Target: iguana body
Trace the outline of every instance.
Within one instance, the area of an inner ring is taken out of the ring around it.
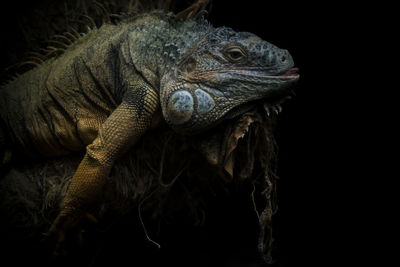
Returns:
[[[128,33],[127,28],[135,25],[124,24],[118,27],[114,25],[105,25],[99,29],[91,32],[82,38],[58,58],[47,61],[39,67],[25,73],[1,89],[1,112],[3,119],[7,122],[10,133],[15,143],[23,153],[51,156],[65,155],[73,151],[78,151],[83,149],[94,141],[101,126],[112,113],[123,102],[133,101],[128,94],[128,89],[148,91],[156,100],[158,92],[150,86],[136,70],[129,58],[124,57],[122,49]],[[155,102],[153,108],[157,107],[159,103]]]
[[[227,118],[233,117],[244,112],[249,102],[265,99],[274,99],[276,104],[289,93],[288,88],[299,77],[292,70],[293,62],[288,52],[280,49],[249,33],[237,33],[228,28],[214,28],[204,20],[184,20],[159,12],[154,12],[126,19],[117,25],[107,24],[81,38],[62,55],[46,62],[37,68],[23,74],[0,90],[0,102],[1,117],[14,145],[22,152],[29,155],[57,156],[85,149],[86,153],[72,179],[61,210],[50,231],[56,234],[60,245],[65,241],[66,233],[72,229],[76,228],[102,195],[103,186],[116,159],[135,144],[161,113],[168,125],[180,133],[193,134],[210,128]]]

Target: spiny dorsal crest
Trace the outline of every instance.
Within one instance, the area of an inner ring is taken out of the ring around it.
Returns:
[[[41,17],[44,20],[50,18],[58,17],[57,20],[44,22],[39,26],[46,27],[46,29],[31,31],[25,29],[23,32],[29,33],[33,32],[39,35],[52,36],[46,41],[38,41],[30,35],[23,36],[33,51],[24,53],[23,56],[19,56],[22,60],[5,68],[2,74],[2,80],[6,82],[29,70],[39,66],[46,61],[62,54],[82,37],[106,24],[118,24],[124,21],[134,20],[142,14],[157,10],[181,20],[194,20],[206,14],[209,0],[197,0],[191,5],[183,9],[178,0],[140,0],[105,1],[101,3],[91,0],[76,0],[72,1],[66,1],[63,6],[54,4],[51,8],[55,14],[49,16],[43,13]],[[22,24],[27,25],[31,24],[27,22]]]

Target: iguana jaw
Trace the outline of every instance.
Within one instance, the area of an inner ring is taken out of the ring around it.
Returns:
[[[234,118],[243,114],[255,106],[264,105],[267,115],[278,114],[281,110],[280,104],[290,97],[292,85],[299,79],[298,68],[290,67],[273,75],[262,69],[235,69],[198,73],[182,76],[178,78],[179,82],[170,87],[169,93],[163,98],[165,101],[163,110],[166,121],[178,132],[185,134],[195,134],[206,130],[215,126],[225,120]]]
[[[211,94],[217,90],[219,90],[229,102],[234,102],[236,98],[236,103],[245,100],[250,101],[262,99],[273,102],[286,97],[292,92],[291,88],[298,80],[300,76],[298,73],[299,69],[296,67],[291,67],[277,74],[271,74],[264,70],[228,70],[204,75],[201,79],[205,85],[204,87],[215,88],[207,91]],[[198,83],[201,81],[195,81]]]

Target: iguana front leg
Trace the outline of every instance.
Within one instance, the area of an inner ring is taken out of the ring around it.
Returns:
[[[115,160],[136,142],[150,126],[152,118],[159,105],[159,100],[157,92],[144,82],[140,81],[130,87],[123,98],[122,102],[113,112],[102,125],[98,132],[98,136],[86,149],[86,153],[72,179],[61,208],[60,212],[50,228],[50,234],[54,236],[57,241],[55,253],[63,253],[67,243],[66,238],[75,238],[70,235],[80,235],[82,225],[91,210],[102,197],[103,189],[113,164]]]

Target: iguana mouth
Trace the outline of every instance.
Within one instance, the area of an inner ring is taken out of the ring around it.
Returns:
[[[299,72],[299,68],[295,67],[292,68],[282,74],[278,75],[278,77],[284,77],[293,78],[297,78],[299,77],[298,70]]]
[[[269,70],[267,69],[260,69],[256,70],[248,69],[249,70],[244,69],[236,70],[238,69],[232,70],[226,71],[226,70],[222,72],[217,74],[218,75],[230,75],[232,79],[237,79],[243,82],[253,82],[257,79],[259,83],[263,83],[263,79],[280,79],[284,78],[285,79],[287,78],[291,80],[296,80],[298,79],[300,75],[298,73],[300,68],[296,67],[292,67],[292,68],[276,74],[267,74],[265,73]]]

